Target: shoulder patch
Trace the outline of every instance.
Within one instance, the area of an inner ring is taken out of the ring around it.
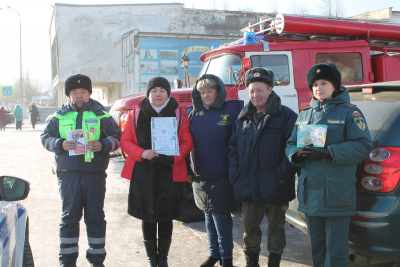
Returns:
[[[354,116],[361,116],[361,113],[359,111],[355,111],[351,114]]]
[[[344,106],[348,108],[354,109],[356,106],[356,105],[349,103],[343,103],[338,105]]]

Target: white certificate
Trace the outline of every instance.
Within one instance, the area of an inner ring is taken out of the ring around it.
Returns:
[[[175,156],[179,156],[180,152],[179,151],[179,147],[177,127],[177,121],[175,117],[151,117],[151,131],[152,145],[152,149],[156,151],[160,154],[170,155]]]

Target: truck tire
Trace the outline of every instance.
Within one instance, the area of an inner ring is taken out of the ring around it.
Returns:
[[[23,263],[22,267],[34,267],[34,262],[32,252],[29,241],[29,225],[27,221],[27,224],[25,234],[24,252],[23,259]]]

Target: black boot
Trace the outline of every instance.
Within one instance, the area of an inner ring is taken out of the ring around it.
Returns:
[[[231,258],[229,259],[222,259],[222,267],[233,267],[233,259]]]
[[[153,239],[155,240],[146,241],[145,239],[144,243],[146,251],[146,253],[148,257],[148,267],[156,267],[158,266],[158,262],[157,243],[157,239]]]
[[[222,259],[216,258],[209,256],[206,261],[201,264],[200,267],[214,267],[216,262],[220,261],[220,265],[221,263],[222,265],[221,260]]]
[[[271,252],[269,254],[268,267],[278,267],[280,266],[281,256],[282,255],[275,254]]]
[[[260,267],[259,262],[259,253],[245,253],[246,263],[246,267]]]
[[[158,242],[158,247],[159,261],[158,266],[161,267],[168,267],[168,263],[167,258],[168,260],[168,255],[170,247],[172,240],[159,239]]]

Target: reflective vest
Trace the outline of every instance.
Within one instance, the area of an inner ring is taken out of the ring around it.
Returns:
[[[100,138],[101,129],[101,125],[100,120],[103,118],[112,116],[110,114],[104,111],[104,115],[98,116],[92,111],[84,111],[82,117],[82,129],[86,132],[84,133],[90,132],[90,141],[98,141]],[[76,129],[76,120],[79,112],[73,111],[68,111],[65,115],[61,115],[55,112],[53,116],[59,119],[59,129],[60,137],[67,140],[67,131]],[[93,157],[93,152],[88,152],[85,156],[85,161],[90,162]],[[87,140],[86,135],[85,138]]]

